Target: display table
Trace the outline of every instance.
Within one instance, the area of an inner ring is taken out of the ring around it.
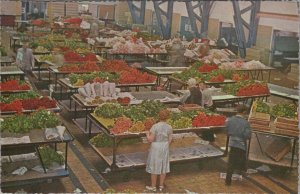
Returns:
[[[28,85],[29,85],[30,88],[27,90],[10,90],[4,91],[6,90],[0,90],[0,95],[7,96],[11,94],[20,93],[28,92],[29,91],[33,90],[32,86],[31,85],[28,81],[24,82]]]
[[[298,156],[296,152],[296,144],[299,139],[298,135],[288,135],[280,134],[274,131],[275,127],[271,125],[271,131],[267,131],[257,130],[253,129],[251,139],[248,144],[248,160],[253,161],[259,162],[271,165],[281,166],[282,167],[297,168],[298,166]],[[292,149],[290,152],[291,155],[288,154],[281,159],[280,161],[276,161],[270,158],[265,152],[268,147],[272,141],[276,139],[282,141],[292,141]],[[297,159],[295,161],[295,155],[297,155]]]
[[[108,50],[113,48],[110,46],[106,46],[96,45],[94,46],[93,47],[93,48],[95,52],[95,54],[100,55],[102,57],[107,58]]]
[[[11,116],[17,113],[17,111],[1,111],[0,113],[1,117],[3,115],[9,115]],[[61,111],[60,107],[58,105],[57,103],[55,108],[51,108],[45,109],[56,113]],[[36,111],[37,110],[24,110],[24,108],[21,112],[21,113],[28,114],[29,114]]]
[[[7,80],[5,79],[12,77],[16,77],[14,78],[18,77],[21,79],[19,80],[24,80],[25,74],[19,67],[15,66],[8,66],[4,67],[1,67],[0,75],[1,79],[1,81]]]
[[[169,79],[169,90],[172,91],[172,84],[176,83],[177,84],[181,85],[181,89],[187,89],[188,85],[187,83],[179,79],[172,76],[170,76]],[[236,81],[229,79],[225,79],[224,82],[213,82],[205,81],[204,83],[208,85],[214,86],[218,86],[222,84],[231,84],[236,83]]]
[[[77,93],[78,89],[79,88],[84,86],[76,86],[72,85],[69,79],[70,78],[62,78],[57,81],[57,84],[61,85],[60,90],[60,101],[62,101],[63,87],[67,92],[69,96],[70,96],[76,93]],[[135,87],[135,90],[138,91],[140,87],[144,87],[151,86],[149,87],[155,86],[155,85],[154,81],[153,83],[145,83],[127,84],[118,84],[115,86],[122,89],[123,88],[126,90],[124,91],[128,91],[130,87]],[[68,110],[72,110],[72,100],[70,97],[70,100]]]
[[[147,156],[149,147],[149,143],[142,141],[145,143],[139,143],[124,147],[119,146],[122,141],[126,139],[138,138],[146,136],[145,132],[138,133],[116,134],[111,134],[108,128],[99,121],[92,113],[88,115],[89,122],[97,126],[98,129],[102,131],[106,134],[113,139],[113,146],[108,148],[97,148],[96,146],[92,145],[93,148],[100,157],[114,170],[130,168],[141,167],[146,165]],[[218,127],[207,127],[199,128],[179,129],[173,130],[173,141],[170,147],[170,163],[182,161],[197,160],[207,158],[213,158],[220,157],[224,156],[224,152],[219,148],[213,144],[208,144],[204,145],[195,143],[195,141],[201,140],[194,132],[214,131],[223,129],[224,127],[222,126]],[[185,143],[189,138],[192,138],[192,140]],[[177,136],[182,136],[181,138]],[[175,139],[179,139],[178,141]]]
[[[285,87],[280,86],[273,84],[268,83],[268,85],[271,95],[279,96],[280,97],[291,100],[296,103],[297,101],[298,103],[299,97],[299,92],[298,90]]]
[[[11,35],[10,38],[10,47],[13,47],[13,50],[15,50],[16,42],[17,41],[21,39],[21,38],[22,37],[18,36]]]
[[[56,66],[52,66],[48,67],[49,74],[48,79],[50,84],[51,82],[51,74],[54,74],[54,89],[56,92],[58,81],[58,76],[64,76],[68,74],[70,74],[73,72],[62,72],[58,70],[58,66],[52,63],[50,63],[54,65]],[[77,74],[92,73],[90,72],[74,72]],[[49,62],[47,62],[48,63],[49,65]]]
[[[267,72],[268,73],[268,77],[267,82],[270,82],[271,71],[274,70],[275,70],[275,68],[269,67],[264,67],[266,68],[254,69],[236,69],[233,71],[237,71],[247,73],[250,78],[254,80],[259,80],[259,77],[261,77],[261,81],[265,80],[264,79],[263,74],[263,72]]]
[[[47,70],[46,66],[45,68],[42,68],[42,65],[46,64],[47,66],[51,66],[56,65],[49,61],[44,61],[39,58],[43,55],[41,54],[35,54],[34,56],[35,62],[35,66],[37,66],[38,76],[38,80],[41,80],[41,71],[46,70]]]
[[[213,91],[211,94],[214,105],[215,103],[226,104],[232,104],[241,101],[245,101],[249,99],[251,99],[253,103],[254,98],[255,99],[264,98],[269,96],[269,94],[258,95],[250,96],[237,96],[231,95],[221,91],[222,90],[216,90],[218,91]],[[188,90],[177,90],[177,92],[180,96],[188,92]]]
[[[9,143],[1,144],[1,152],[2,157],[16,154],[20,154],[36,152],[40,162],[44,171],[45,172],[39,172],[32,170],[27,171],[24,175],[20,175],[16,176],[9,173],[4,175],[2,169],[1,183],[1,187],[13,186],[27,184],[37,180],[43,180],[55,178],[69,176],[67,161],[68,145],[69,142],[73,141],[73,138],[67,129],[64,133],[63,139],[58,138],[50,140],[45,139],[44,130],[39,129],[35,129],[30,131],[29,133],[21,134],[13,134],[6,132],[2,132],[1,137],[4,138],[12,137],[15,138],[19,138],[25,136],[29,136],[30,142],[14,144],[13,142]],[[54,145],[55,151],[58,143],[65,143],[64,160],[64,164],[61,168],[53,169],[49,169],[47,172],[40,154],[40,146],[45,145]],[[18,162],[12,162],[2,163],[2,167],[6,166],[6,171],[7,168],[11,169],[20,167],[20,161]],[[21,161],[22,162],[26,163],[25,161]]]
[[[158,57],[159,56],[165,56],[169,54],[167,53],[109,53],[108,51],[108,58],[111,59],[118,59],[125,60],[127,62],[143,62],[148,60],[155,61]]]
[[[14,62],[13,58],[6,56],[1,56],[0,59],[0,65],[3,66],[9,66]]]
[[[100,104],[88,104],[84,98],[79,94],[73,94],[71,97],[72,101],[76,102],[75,103],[74,116],[73,122],[85,133],[89,133],[87,134],[91,135],[91,133],[97,133],[97,130],[91,130],[87,131],[88,123],[88,114],[94,110]],[[169,93],[165,91],[151,91],[147,92],[130,92],[130,93],[134,98],[135,99],[130,102],[131,105],[139,104],[144,100],[159,100],[163,103],[167,105],[177,105],[181,103],[179,99],[176,95]],[[78,119],[77,116],[77,106],[79,106],[81,111],[82,109],[85,113],[85,117],[84,124],[82,119]]]
[[[169,81],[169,76],[175,73],[179,73],[187,69],[189,67],[145,67],[144,70],[156,76],[157,76],[157,85],[160,85],[160,78],[162,77],[166,77],[168,78],[167,82],[165,83],[169,82],[168,79]]]

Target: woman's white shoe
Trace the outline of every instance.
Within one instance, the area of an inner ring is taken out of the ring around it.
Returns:
[[[150,191],[156,192],[156,187],[148,186],[146,186],[146,188],[149,192]]]

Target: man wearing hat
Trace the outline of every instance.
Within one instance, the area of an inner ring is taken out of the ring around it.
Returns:
[[[32,75],[32,68],[34,65],[34,58],[32,49],[28,48],[29,44],[29,42],[27,41],[23,41],[23,46],[17,50],[17,55],[16,62],[18,66],[23,71],[27,74]]]

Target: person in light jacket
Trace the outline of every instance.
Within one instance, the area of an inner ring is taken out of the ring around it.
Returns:
[[[29,42],[24,40],[22,48],[19,48],[17,51],[16,63],[19,68],[26,74],[32,75],[32,68],[34,65],[34,58],[32,49],[28,48],[29,44]]]

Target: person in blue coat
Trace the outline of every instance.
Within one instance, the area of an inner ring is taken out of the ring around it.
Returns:
[[[227,186],[231,185],[231,181],[232,175],[235,170],[244,171],[246,170],[246,160],[247,140],[249,140],[251,136],[251,128],[249,122],[245,119],[245,115],[247,111],[247,107],[243,105],[239,105],[235,108],[237,108],[237,114],[227,119],[226,123],[225,128],[229,137],[229,145],[230,149],[228,163],[226,178],[225,183]]]

